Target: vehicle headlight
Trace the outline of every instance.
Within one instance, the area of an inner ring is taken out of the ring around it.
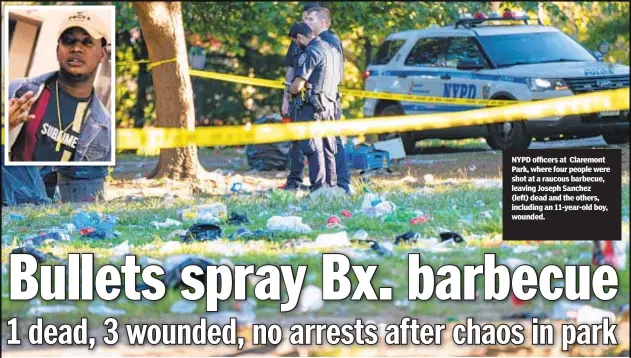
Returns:
[[[556,91],[563,90],[567,90],[568,88],[567,84],[561,79],[537,78],[527,78],[526,81],[530,90],[536,92],[541,92],[549,90]]]

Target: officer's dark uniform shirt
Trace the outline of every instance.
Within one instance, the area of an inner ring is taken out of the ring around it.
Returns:
[[[325,93],[329,95],[336,95],[339,83],[338,71],[336,71],[336,64],[327,62],[327,57],[332,63],[335,57],[333,55],[334,50],[324,41],[317,36],[309,44],[305,50],[298,58],[294,71],[294,76],[303,78],[310,84],[316,93]],[[334,72],[327,73],[326,70]],[[326,66],[331,66],[327,70]]]

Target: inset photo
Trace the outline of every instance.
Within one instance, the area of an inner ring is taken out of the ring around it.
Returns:
[[[115,6],[28,6],[6,5],[2,15],[3,70],[4,136],[4,164],[10,166],[115,166],[115,77]]]

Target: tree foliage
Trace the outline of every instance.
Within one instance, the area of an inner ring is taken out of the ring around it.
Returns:
[[[557,27],[591,50],[595,50],[602,40],[611,43],[611,50],[605,61],[629,64],[629,2],[397,2],[393,1],[353,2],[321,1],[332,12],[333,28],[340,36],[345,47],[346,65],[345,87],[363,88],[361,74],[386,36],[392,32],[451,24],[463,13],[500,11],[507,7],[515,10],[522,9],[534,17],[542,6],[544,24]],[[301,2],[184,2],[182,6],[185,28],[189,47],[196,46],[206,55],[205,70],[279,80],[285,78],[282,60],[290,40],[286,35],[291,24],[300,19]],[[193,77],[197,123],[203,125],[235,124],[250,121],[262,115],[279,112],[281,99],[279,90],[253,87]],[[130,127],[153,123],[155,119],[155,108],[150,76],[142,78],[146,65],[117,66],[117,119],[121,125]],[[115,2],[117,30],[117,63],[129,62],[143,58],[143,41],[133,29],[139,28],[134,9],[130,2]],[[363,100],[359,98],[345,97],[343,105],[345,118],[360,117]],[[146,94],[140,90],[147,87]]]

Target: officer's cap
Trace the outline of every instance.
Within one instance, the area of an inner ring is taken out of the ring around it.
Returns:
[[[311,9],[316,7],[320,7],[320,6],[319,2],[307,2],[303,7],[302,11],[305,12]]]
[[[297,34],[300,34],[306,37],[310,37],[313,33],[313,31],[309,25],[307,23],[303,22],[298,22],[293,25],[290,30],[289,35],[290,38],[297,38]]]

